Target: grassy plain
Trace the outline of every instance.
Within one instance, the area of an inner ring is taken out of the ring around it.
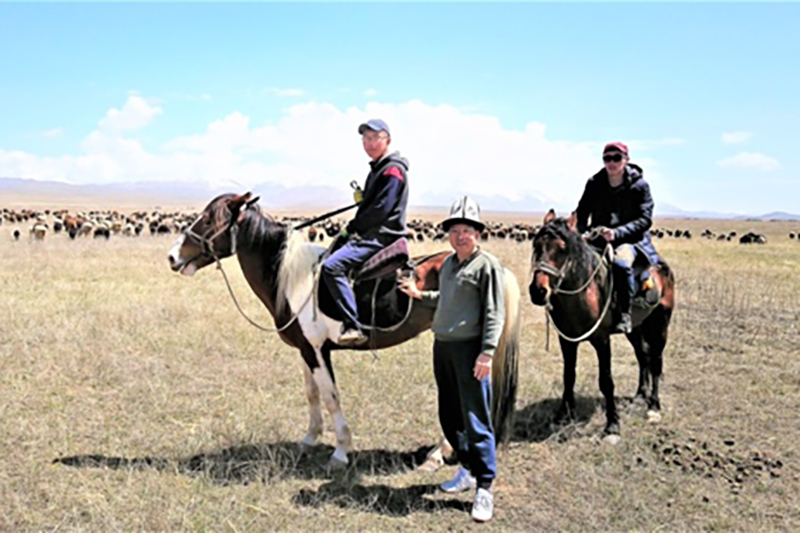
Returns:
[[[299,355],[277,339],[253,329],[236,312],[219,274],[211,267],[188,279],[171,273],[165,259],[172,237],[113,238],[107,242],[50,235],[44,242],[12,241],[7,224],[0,231],[0,530],[309,530],[468,529],[471,496],[441,496],[434,487],[453,474],[452,466],[428,475],[412,468],[439,436],[429,333],[377,355],[340,351],[334,361],[345,414],[353,430],[355,451],[348,471],[333,476],[322,469],[334,439],[328,418],[324,444],[304,454],[297,444],[306,429],[308,416]],[[546,353],[543,312],[524,298],[520,391],[514,437],[501,453],[493,528],[516,530],[800,530],[800,274],[800,243],[787,237],[800,223],[690,220],[658,220],[656,226],[691,228],[696,237],[690,241],[667,239],[655,243],[677,274],[677,305],[665,354],[664,419],[659,426],[647,425],[641,408],[630,401],[638,379],[635,357],[624,339],[614,338],[613,372],[622,414],[622,443],[610,447],[599,440],[603,417],[594,354],[588,346],[580,348],[577,388],[580,423],[554,434],[548,423],[561,393],[561,360],[554,337]],[[526,293],[530,245],[491,241],[485,246],[515,272]],[[749,247],[697,238],[704,227],[717,231],[762,231],[769,244]],[[224,263],[247,313],[268,325],[272,322],[247,288],[234,259]],[[445,248],[446,243],[414,244],[416,254]]]

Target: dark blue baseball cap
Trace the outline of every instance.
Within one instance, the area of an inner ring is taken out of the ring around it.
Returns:
[[[392,137],[388,126],[383,120],[379,119],[372,119],[360,125],[358,129],[358,133],[363,135],[364,131],[370,130],[376,132],[380,132],[382,131],[387,133],[387,136]]]

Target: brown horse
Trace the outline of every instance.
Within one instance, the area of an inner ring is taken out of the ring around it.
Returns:
[[[606,423],[605,432],[609,441],[614,442],[619,438],[619,420],[615,403],[611,364],[610,336],[614,325],[610,306],[613,295],[613,277],[610,269],[599,253],[577,233],[575,213],[569,219],[557,218],[552,209],[545,218],[543,225],[534,237],[532,261],[533,279],[528,290],[534,305],[546,306],[551,320],[558,333],[564,364],[563,376],[564,390],[561,404],[555,418],[556,424],[572,418],[575,410],[574,386],[578,343],[588,340],[596,351],[599,364],[599,385],[606,402]],[[632,308],[633,328],[627,337],[634,349],[639,366],[639,381],[636,397],[645,401],[648,408],[648,419],[654,422],[660,420],[659,380],[662,373],[664,348],[666,344],[668,328],[674,305],[674,276],[665,262],[649,266],[649,274],[658,292],[651,306],[635,300]]]
[[[322,401],[333,419],[337,443],[329,465],[335,467],[348,463],[347,453],[351,448],[351,433],[341,407],[331,359],[331,351],[343,348],[336,343],[340,333],[341,322],[326,315],[318,304],[323,298],[315,298],[315,269],[324,251],[322,247],[303,242],[302,234],[260,212],[249,192],[243,195],[225,194],[212,200],[197,219],[178,239],[168,254],[172,271],[190,275],[204,267],[235,254],[248,284],[272,315],[282,341],[299,350],[304,362],[305,389],[310,409],[309,429],[301,443],[315,445],[323,431]],[[434,311],[421,305],[412,305],[407,296],[397,289],[397,274],[393,273],[382,279],[382,286],[391,288],[380,293],[375,281],[355,290],[358,300],[365,294],[376,294],[374,324],[386,323],[386,317],[399,317],[392,327],[376,328],[370,331],[370,344],[357,349],[381,349],[401,344],[430,328]],[[493,366],[493,421],[500,440],[513,411],[517,381],[518,325],[520,293],[516,278],[506,269],[506,321]],[[444,252],[419,260],[414,273],[420,290],[438,289],[438,276],[442,263],[449,253]]]

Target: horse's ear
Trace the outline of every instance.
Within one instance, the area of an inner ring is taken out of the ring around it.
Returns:
[[[547,213],[544,218],[543,224],[547,224],[549,223],[556,218],[556,214],[555,210],[551,208]]]
[[[247,200],[244,204],[244,208],[240,209],[239,216],[238,214],[237,221],[242,222],[246,215],[248,210],[260,199],[260,197],[256,197]],[[248,197],[251,193],[247,193]]]
[[[567,225],[571,232],[577,232],[577,213],[573,211],[567,220]]]
[[[232,198],[229,202],[229,209],[232,211],[236,211],[241,210],[242,206],[246,204],[251,198],[252,194],[248,192],[241,195],[237,195]]]

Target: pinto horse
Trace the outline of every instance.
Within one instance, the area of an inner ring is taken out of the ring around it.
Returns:
[[[303,241],[301,233],[261,213],[250,193],[242,195],[224,194],[212,200],[193,224],[182,233],[169,252],[169,262],[173,271],[188,275],[229,256],[236,255],[245,278],[252,290],[271,313],[281,339],[290,346],[298,349],[302,357],[306,391],[310,412],[308,431],[300,443],[311,446],[317,442],[323,431],[322,401],[333,419],[336,435],[336,446],[328,465],[334,468],[346,465],[352,441],[350,429],[343,413],[333,371],[331,351],[344,348],[336,343],[340,333],[341,322],[325,315],[319,307],[319,299],[314,297],[316,268],[325,249]],[[516,279],[507,269],[505,275],[506,322],[493,363],[493,421],[499,441],[513,413],[517,382],[517,359],[519,344],[519,311],[520,291]],[[431,327],[434,311],[422,305],[412,305],[407,296],[397,289],[397,274],[393,272],[385,283],[393,289],[377,297],[374,308],[378,324],[385,316],[398,316],[403,320],[394,327],[372,330],[369,346],[348,349],[379,349],[398,345],[415,337]],[[418,260],[414,273],[420,290],[437,290],[440,267],[449,253],[443,252]],[[446,449],[448,445],[444,440],[439,444]],[[434,450],[440,457],[445,452]]]
[[[599,253],[578,234],[576,213],[568,219],[558,218],[551,209],[533,240],[532,268],[533,278],[528,290],[534,305],[545,306],[551,320],[558,333],[564,364],[563,374],[564,390],[561,404],[553,421],[560,424],[573,418],[575,410],[574,387],[578,343],[588,340],[596,350],[599,366],[599,386],[605,400],[606,416],[605,433],[608,441],[615,442],[619,437],[619,419],[615,404],[611,362],[610,336],[614,325],[610,306],[613,295],[613,279],[609,264],[604,261]],[[668,328],[674,305],[674,276],[665,262],[659,262],[648,269],[660,297],[650,307],[634,300],[632,307],[633,329],[627,337],[634,349],[639,367],[639,382],[635,398],[646,401],[648,421],[657,422],[660,418],[659,382],[663,364],[662,354],[666,344]]]

